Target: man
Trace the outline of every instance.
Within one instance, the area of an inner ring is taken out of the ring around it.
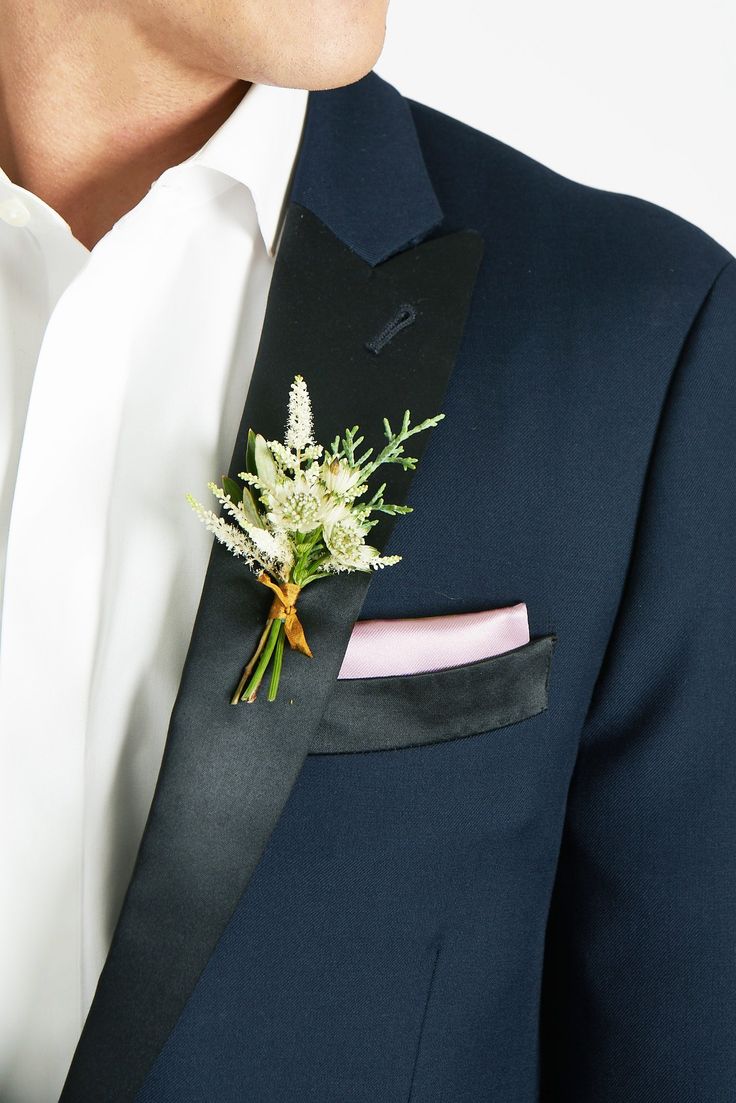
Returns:
[[[80,0],[45,6],[3,0],[0,244],[4,590],[0,667],[3,880],[0,1093],[3,1103],[223,1101],[591,1103],[728,1100],[736,1085],[734,941],[735,587],[736,263],[705,233],[653,204],[576,184],[490,137],[403,96],[371,71],[382,45],[386,4],[133,1],[118,7]],[[392,471],[393,499],[414,509],[375,540],[404,560],[387,572],[345,574],[310,589],[299,606],[315,658],[287,652],[278,700],[229,703],[270,601],[263,587],[195,521],[183,495],[243,469],[248,428],[280,438],[289,381],[299,372],[310,384],[319,441],[356,422],[379,444],[382,417],[446,415],[428,436],[417,471]],[[356,620],[381,630],[397,669],[389,676],[341,676]],[[526,608],[531,637],[469,660],[466,646],[475,614],[508,619]],[[429,637],[437,661],[416,672],[401,632]],[[454,651],[441,651],[450,622]]]

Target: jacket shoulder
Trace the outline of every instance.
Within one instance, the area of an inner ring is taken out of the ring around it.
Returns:
[[[678,214],[649,200],[577,182],[489,134],[425,104],[405,97],[412,114],[424,159],[445,216],[445,226],[470,226],[482,232],[497,254],[506,248],[510,264],[514,256],[572,274],[605,273],[611,284],[625,275],[629,288],[650,284],[706,288],[734,256],[708,233]]]

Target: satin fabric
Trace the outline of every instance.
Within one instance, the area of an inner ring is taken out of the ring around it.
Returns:
[[[391,620],[379,619],[356,622],[338,676],[342,679],[405,675],[433,671],[483,659],[525,644],[530,640],[527,609],[524,602],[512,606],[467,613]]]

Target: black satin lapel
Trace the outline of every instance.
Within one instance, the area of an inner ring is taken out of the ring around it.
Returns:
[[[131,1101],[177,1019],[250,878],[292,788],[326,704],[370,580],[380,586],[380,575],[348,574],[308,587],[300,600],[300,613],[315,659],[287,652],[278,701],[231,705],[229,699],[256,640],[270,599],[245,566],[214,541],[149,819],[108,958],[61,1099],[65,1103]],[[313,398],[317,439],[328,441],[347,425],[361,423],[368,438],[380,444],[384,415],[397,422],[407,406],[416,420],[439,411],[460,340],[482,250],[480,235],[463,230],[424,242],[373,268],[345,245],[311,212],[292,202],[275,266],[260,345],[229,472],[233,478],[243,467],[247,427],[281,439],[289,384],[297,371],[305,376]],[[405,302],[413,304],[417,317],[376,355],[365,346]],[[412,473],[389,467],[389,500],[404,500]],[[412,454],[419,455],[431,434],[423,433],[412,441]],[[380,546],[388,534],[388,523],[374,539]]]

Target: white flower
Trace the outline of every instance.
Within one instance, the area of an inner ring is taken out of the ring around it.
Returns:
[[[288,411],[288,417],[285,441],[286,447],[293,449],[297,452],[302,452],[308,445],[313,444],[313,426],[311,401],[305,381],[301,375],[296,375],[290,389]]]
[[[324,502],[321,512],[320,519],[324,526],[333,526],[339,522],[345,521],[354,517],[353,513],[350,506],[346,501],[334,500],[327,496]]]
[[[335,459],[330,464],[325,463],[321,466],[320,475],[325,488],[331,493],[340,497],[353,498],[361,488],[362,473],[360,469],[352,467],[343,461]]]
[[[329,521],[324,524],[324,540],[336,566],[342,569],[367,570],[367,561],[370,557],[368,547],[365,543],[365,531],[353,515],[349,514],[343,518],[335,521]]]
[[[269,521],[274,528],[295,532],[309,533],[319,526],[325,507],[324,491],[309,473],[298,471],[293,479],[288,479],[269,491],[266,497]]]

